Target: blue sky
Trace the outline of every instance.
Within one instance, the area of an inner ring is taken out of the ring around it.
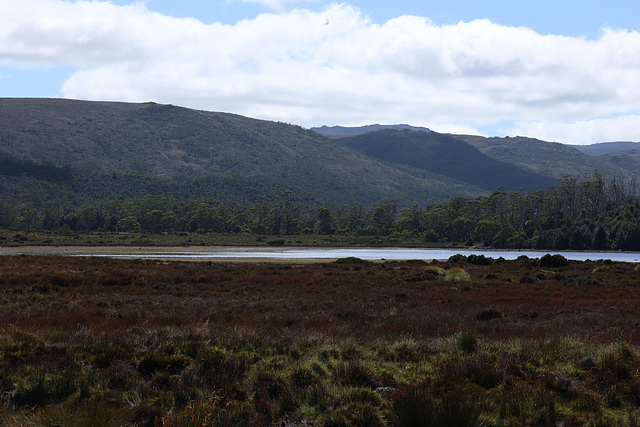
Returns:
[[[511,0],[480,1],[476,0],[422,1],[382,0],[360,1],[345,2],[357,7],[375,22],[380,23],[404,14],[428,17],[438,24],[454,24],[460,21],[469,21],[485,18],[495,23],[510,26],[526,26],[542,34],[553,34],[594,38],[598,37],[602,27],[624,28],[640,30],[640,22],[639,17],[640,5],[637,1],[600,1],[590,0],[576,1],[570,0],[552,1],[546,0],[518,2]],[[287,9],[293,7],[302,7],[320,11],[330,2],[318,1],[294,2],[280,2],[282,9],[278,8],[268,7],[269,2],[257,2],[194,0],[148,0],[144,3],[151,10],[178,17],[194,17],[206,23],[216,22],[233,23],[267,11]],[[123,5],[133,3],[129,0],[118,0],[112,2]]]
[[[154,101],[213,111],[225,111],[270,120],[284,121],[304,126],[408,123],[444,132],[471,133],[490,136],[523,135],[566,143],[581,144],[618,140],[640,140],[640,1],[548,1],[524,2],[502,1],[355,1],[336,3],[314,0],[167,0],[130,1],[0,0],[0,97],[53,97],[134,102]]]

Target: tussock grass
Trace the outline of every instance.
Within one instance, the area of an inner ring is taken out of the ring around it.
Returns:
[[[271,425],[283,421],[293,425],[566,425],[636,425],[640,418],[640,338],[634,325],[637,314],[629,302],[640,298],[635,265],[612,263],[606,271],[595,271],[596,263],[572,263],[557,268],[563,279],[518,283],[526,271],[533,278],[543,271],[526,261],[503,262],[499,267],[499,280],[485,278],[497,269],[494,265],[465,264],[469,288],[457,289],[439,273],[421,281],[427,267],[445,272],[455,269],[445,263],[362,263],[347,259],[337,263],[294,265],[166,262],[50,257],[3,257],[0,262],[0,414],[6,425]],[[105,274],[118,280],[101,282]],[[593,274],[600,279],[585,286]]]

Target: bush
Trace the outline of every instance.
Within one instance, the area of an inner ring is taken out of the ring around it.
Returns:
[[[450,263],[465,262],[467,261],[467,256],[460,254],[456,254],[452,256],[448,259],[449,264]]]
[[[490,257],[486,257],[482,254],[478,255],[473,254],[468,256],[466,262],[475,265],[491,265],[494,263],[494,259]]]
[[[552,254],[547,254],[540,258],[539,266],[545,268],[552,268],[565,266],[568,264],[568,260],[563,256],[559,254],[551,255]]]

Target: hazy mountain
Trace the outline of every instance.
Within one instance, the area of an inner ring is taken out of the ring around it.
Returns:
[[[328,137],[341,137],[358,135],[381,130],[409,130],[416,131],[431,132],[430,129],[423,127],[417,127],[405,124],[387,125],[374,124],[358,127],[347,127],[337,126],[327,127],[329,126],[314,127],[309,130],[313,131]]]
[[[604,154],[617,153],[636,149],[640,149],[640,143],[636,142],[619,141],[617,142],[607,142],[599,143],[588,145],[573,145],[571,146],[586,154],[593,156],[599,156]]]

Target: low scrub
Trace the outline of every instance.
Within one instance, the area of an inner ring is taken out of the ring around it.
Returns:
[[[0,397],[0,416],[8,426],[68,425],[269,426],[280,424],[372,426],[435,425],[637,425],[640,419],[640,337],[635,326],[637,311],[629,302],[640,299],[640,273],[633,264],[588,262],[566,262],[560,278],[553,278],[554,271],[528,260],[456,265],[446,262],[362,262],[352,259],[331,263],[275,264],[178,262],[25,256],[0,258]],[[468,277],[460,287],[446,277],[452,272]],[[107,287],[97,279],[106,275],[120,278]],[[520,283],[519,277],[536,277],[534,283]],[[51,280],[58,273],[74,280]],[[29,291],[46,285],[47,292]]]

